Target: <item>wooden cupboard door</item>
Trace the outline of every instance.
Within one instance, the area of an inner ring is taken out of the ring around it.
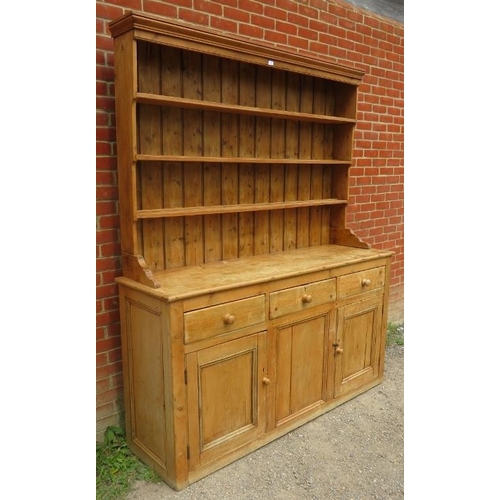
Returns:
[[[264,400],[266,388],[266,332],[261,332],[198,351],[187,355],[187,380],[189,424],[189,469],[193,470],[210,462],[256,439],[261,435],[265,428]]]
[[[334,397],[338,397],[362,387],[379,377],[379,367],[381,344],[381,325],[383,302],[383,295],[380,294],[371,298],[353,303],[339,308],[338,315],[338,326],[333,347],[335,369]]]
[[[269,429],[283,425],[316,409],[326,400],[327,360],[329,342],[330,311],[277,327],[272,339],[270,360],[274,360],[270,375],[274,396],[271,400],[269,414]]]

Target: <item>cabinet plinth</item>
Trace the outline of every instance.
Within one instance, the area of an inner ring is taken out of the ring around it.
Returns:
[[[363,75],[360,71],[131,12],[109,24],[115,45],[115,79],[118,168],[123,275],[119,282],[127,440],[133,452],[158,472],[168,485],[178,490],[382,382],[391,252],[372,249],[346,227],[345,220],[357,103],[357,89]]]

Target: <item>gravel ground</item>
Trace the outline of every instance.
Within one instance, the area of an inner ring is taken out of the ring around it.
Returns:
[[[384,382],[365,393],[325,414],[188,487],[180,492],[176,492],[163,483],[158,484],[137,482],[127,500],[164,500],[168,499],[185,500],[305,500],[398,500],[404,498],[404,346],[390,345],[386,350],[386,370]]]

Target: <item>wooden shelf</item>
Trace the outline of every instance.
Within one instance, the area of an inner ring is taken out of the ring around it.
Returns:
[[[138,103],[164,106],[177,107],[188,109],[193,109],[224,113],[229,113],[243,115],[300,121],[332,124],[348,124],[353,125],[357,122],[355,119],[309,113],[286,111],[275,109],[260,108],[252,106],[246,106],[231,104],[176,97],[166,96],[137,92],[136,99]]]
[[[259,57],[249,56],[257,47],[237,44],[231,49],[226,38],[182,29],[159,22],[146,28],[145,19],[130,15],[126,29],[121,23],[112,26],[125,36],[115,35],[117,146],[122,254],[135,258],[136,263],[124,265],[124,273],[151,284],[149,272],[273,252],[334,243],[365,246],[353,236],[346,235],[345,224],[353,141],[357,112],[357,89],[363,73],[282,53],[279,61],[264,47]],[[208,46],[206,36],[215,44]]]
[[[204,156],[160,155],[136,154],[136,161],[161,162],[178,162],[209,163],[229,163],[262,164],[292,164],[319,165],[323,164],[328,165],[349,165],[352,163],[348,160],[324,159],[290,158],[277,158],[233,157],[212,157]]]
[[[294,208],[306,208],[316,206],[347,205],[347,200],[336,199],[328,199],[297,201],[274,202],[266,203],[255,203],[228,205],[220,205],[189,207],[181,207],[157,209],[138,210],[136,213],[136,219],[166,218],[171,217],[195,216],[234,213],[289,209]]]

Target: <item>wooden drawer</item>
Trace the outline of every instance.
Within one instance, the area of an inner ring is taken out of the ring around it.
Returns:
[[[184,313],[184,337],[186,343],[197,341],[229,332],[263,322],[265,321],[265,295],[261,295],[239,300]]]
[[[328,303],[334,301],[336,297],[336,277],[316,282],[270,293],[270,318],[277,318],[289,314],[302,311],[308,308]]]
[[[355,273],[339,277],[338,290],[338,298],[341,299],[360,294],[379,288],[383,287],[385,282],[385,266],[380,266],[380,267],[369,269]]]

